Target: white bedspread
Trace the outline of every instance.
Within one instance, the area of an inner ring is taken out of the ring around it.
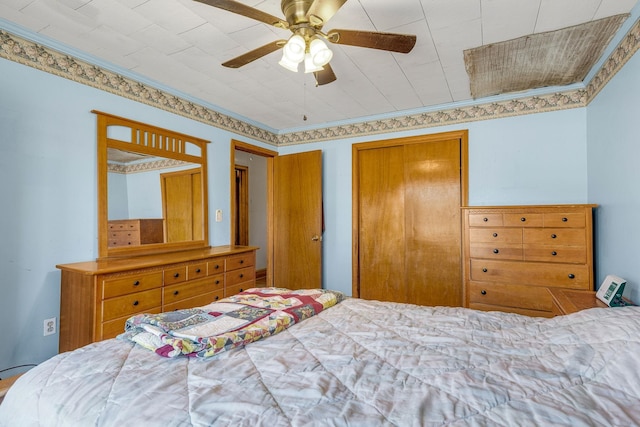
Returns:
[[[484,425],[497,426],[625,426],[640,425],[640,307],[594,309],[552,319],[538,319],[503,313],[486,313],[463,309],[425,307],[349,299],[274,336],[205,361],[191,358],[167,359],[123,341],[109,340],[56,356],[21,377],[0,406],[0,426],[248,426],[379,426]]]

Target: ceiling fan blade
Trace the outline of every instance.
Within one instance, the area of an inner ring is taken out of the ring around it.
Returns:
[[[279,18],[233,0],[194,0],[202,3],[250,18],[271,25],[281,28],[288,28],[289,24],[285,21]]]
[[[328,40],[336,44],[364,47],[389,51],[403,53],[409,53],[413,48],[416,42],[416,35],[408,35],[391,33],[373,32],[354,30],[335,29],[330,31],[327,35]]]
[[[314,0],[307,12],[307,16],[314,16],[320,18],[322,22],[320,26],[327,22],[330,18],[334,16],[336,12],[340,9],[347,0]]]
[[[332,82],[337,79],[330,65],[326,63],[323,70],[316,72],[314,72],[314,76],[316,80],[316,85],[318,86],[327,84]]]
[[[282,47],[286,42],[286,40],[279,40],[267,44],[230,60],[222,64],[223,66],[231,68],[238,68],[258,59]]]

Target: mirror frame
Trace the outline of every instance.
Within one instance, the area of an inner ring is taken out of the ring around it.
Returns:
[[[91,110],[97,117],[97,127],[98,219],[98,259],[128,257],[203,248],[209,248],[207,169],[207,145],[209,141],[98,111]],[[202,173],[201,177],[202,201],[202,223],[203,239],[197,240],[146,244],[142,245],[122,247],[108,247],[108,154],[108,148],[111,148],[192,163],[200,165]],[[108,130],[110,126],[130,129],[130,141],[125,141],[108,137]],[[187,153],[189,145],[199,149],[199,154]]]

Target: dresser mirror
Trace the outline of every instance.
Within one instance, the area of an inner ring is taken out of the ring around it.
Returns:
[[[99,259],[152,254],[208,247],[208,218],[206,146],[208,141],[142,123],[100,112],[93,111],[97,116],[98,164],[98,221]]]

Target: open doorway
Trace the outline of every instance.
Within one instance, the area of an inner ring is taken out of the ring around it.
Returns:
[[[234,245],[255,246],[259,248],[256,253],[256,282],[268,286],[272,286],[273,280],[272,255],[271,251],[272,245],[271,227],[272,219],[271,211],[272,201],[271,179],[273,172],[273,157],[278,156],[276,152],[238,141],[232,140],[231,149],[231,200],[231,234]]]

